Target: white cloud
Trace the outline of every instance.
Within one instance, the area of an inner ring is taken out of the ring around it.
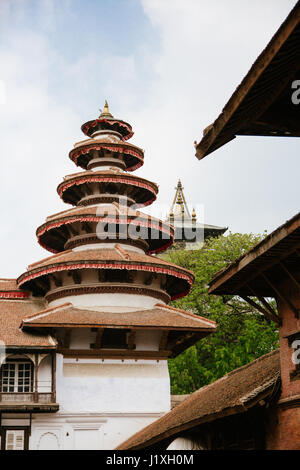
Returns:
[[[239,138],[200,162],[194,156],[193,142],[201,140],[202,130],[215,119],[256,58],[266,45],[294,5],[296,1],[255,0],[249,3],[236,0],[221,1],[217,0],[189,0],[185,2],[178,0],[169,1],[155,0],[143,0],[144,11],[160,34],[162,48],[156,52],[156,79],[152,84],[147,106],[135,114],[137,140],[147,149],[143,175],[160,182],[160,201],[171,203],[177,179],[181,177],[191,205],[204,203],[206,222],[218,225],[228,225],[234,231],[262,231],[266,228],[273,229],[298,210],[296,191],[297,184],[296,177],[299,160],[296,156],[296,143],[294,139]],[[285,199],[284,204],[278,187],[284,187]],[[282,159],[282,153],[286,154],[284,166]],[[290,184],[286,186],[284,179],[290,179]]]
[[[6,104],[7,97],[6,94],[6,83],[2,80],[0,80],[0,106]]]
[[[36,227],[49,215],[67,207],[60,202],[55,189],[65,174],[78,171],[67,157],[73,143],[83,138],[80,129],[83,120],[93,118],[107,97],[113,114],[131,123],[136,131],[132,141],[146,150],[144,167],[137,173],[160,184],[160,203],[171,204],[177,179],[181,177],[191,206],[204,203],[206,222],[218,225],[228,225],[232,230],[263,231],[266,227],[274,228],[296,211],[299,160],[296,156],[296,140],[239,138],[203,161],[197,161],[194,155],[193,141],[201,138],[202,129],[215,119],[239,82],[293,5],[293,1],[281,0],[276,2],[269,0],[246,2],[211,0],[142,0],[143,9],[153,26],[153,35],[159,36],[160,43],[137,41],[136,48],[123,54],[108,54],[104,42],[70,59],[50,40],[60,16],[72,13],[72,2],[59,3],[48,0],[40,4],[40,23],[45,27],[36,32],[24,25],[27,2],[1,0],[0,21],[6,24],[7,32],[0,46],[0,101],[2,95],[0,138],[1,166],[0,176],[2,229],[0,233],[0,276],[17,276],[30,263],[48,254],[37,245],[34,235]],[[5,21],[12,10],[16,11],[18,27]],[[287,163],[282,165],[282,154]],[[107,22],[116,20],[112,15]],[[119,37],[110,40],[120,41]]]

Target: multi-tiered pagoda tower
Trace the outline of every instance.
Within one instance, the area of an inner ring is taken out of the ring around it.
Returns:
[[[220,227],[197,222],[197,215],[194,208],[191,216],[183,190],[183,186],[181,181],[179,178],[175,191],[175,195],[166,222],[171,224],[174,228],[174,240],[175,244],[169,249],[183,249],[196,250],[202,248],[204,243],[204,240],[211,237],[217,237],[223,234],[227,229],[227,227]]]
[[[217,328],[214,322],[168,306],[168,301],[189,294],[194,278],[191,272],[153,256],[172,244],[175,229],[166,223],[138,211],[137,207],[147,206],[155,200],[158,190],[157,185],[130,173],[143,164],[143,150],[127,142],[133,134],[130,124],[112,117],[107,104],[98,119],[83,124],[82,129],[88,138],[76,144],[68,156],[83,171],[66,177],[58,187],[59,196],[74,207],[51,216],[36,230],[39,243],[53,254],[49,257],[31,265],[17,280],[18,288],[43,301],[45,308],[23,318],[21,324],[22,332],[32,336],[49,335],[56,347],[48,372],[56,407],[40,410],[37,404],[31,417],[31,448],[96,449],[111,449],[135,432],[170,409],[170,387],[167,360]],[[33,382],[37,388],[34,400],[38,401],[39,372],[38,367],[40,359],[37,355]],[[42,373],[47,376],[46,365]]]

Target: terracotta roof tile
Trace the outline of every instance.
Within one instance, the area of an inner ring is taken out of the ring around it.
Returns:
[[[114,262],[124,262],[124,254],[118,249],[106,249],[95,249],[75,251],[69,250],[62,253],[59,253],[32,264],[28,266],[28,271],[37,270],[40,268],[61,264],[67,264],[80,262],[84,263],[93,262],[105,262],[109,263]],[[162,266],[168,268],[172,268],[176,271],[184,273],[192,280],[195,278],[192,272],[157,257],[122,249],[125,254],[126,252],[126,262],[150,265]],[[18,282],[21,281],[19,277]]]
[[[16,279],[0,279],[0,291],[7,291],[16,290],[18,289],[17,284],[17,283]]]
[[[231,372],[213,383],[198,390],[171,411],[159,419],[131,437],[119,446],[117,450],[135,450],[145,448],[158,442],[168,437],[203,423],[208,422],[226,415],[242,412],[260,399],[263,394],[271,394],[280,373],[279,350],[276,350],[259,358],[252,362]]]
[[[210,320],[173,308],[172,309],[158,304],[153,309],[143,309],[127,312],[122,312],[122,309],[117,312],[101,311],[74,307],[70,302],[62,305],[38,312],[28,316],[24,316],[22,326],[34,326],[36,327],[45,325],[58,326],[101,326],[105,327],[116,326],[144,328],[159,328],[182,329],[213,332],[216,328],[216,323]]]
[[[64,177],[63,182],[57,187],[59,188],[67,182],[84,178],[88,179],[90,177],[101,177],[101,176],[110,178],[117,177],[124,178],[127,184],[131,184],[128,181],[144,183],[152,188],[156,192],[158,192],[158,185],[155,183],[144,178],[131,174],[127,172],[115,169],[111,169],[109,170],[102,170],[94,171],[88,170],[67,175]]]
[[[48,335],[40,335],[23,332],[20,328],[21,322],[24,316],[34,313],[42,309],[45,305],[42,301],[29,299],[27,300],[0,300],[0,340],[3,341],[6,347],[22,346],[27,347],[46,347],[54,348],[56,344],[54,340]]]
[[[30,296],[30,293],[24,290],[19,289],[17,285],[17,280],[15,279],[0,279],[0,299],[17,299],[26,298]]]

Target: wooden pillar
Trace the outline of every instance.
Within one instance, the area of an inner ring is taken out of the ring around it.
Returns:
[[[35,353],[34,373],[34,402],[37,403],[38,401],[38,370],[39,366],[38,361],[38,353]]]
[[[53,351],[52,356],[52,374],[51,376],[52,380],[51,384],[52,398],[52,402],[55,403],[56,401],[56,351]]]

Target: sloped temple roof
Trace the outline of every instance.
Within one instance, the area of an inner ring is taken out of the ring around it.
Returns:
[[[113,312],[102,309],[97,310],[89,308],[75,308],[70,302],[62,305],[44,310],[25,317],[23,318],[22,327],[61,326],[85,326],[92,327],[100,326],[117,327],[115,326],[146,328],[164,328],[197,330],[201,327],[201,331],[214,331],[216,328],[216,322],[175,308],[160,304],[156,304],[154,308],[136,309],[125,313],[123,307],[115,308]]]
[[[300,121],[298,116],[299,110],[292,101],[292,95],[293,91],[292,84],[295,80],[299,80],[300,72],[300,3],[299,0],[291,12],[254,63],[249,71],[231,97],[214,123],[204,129],[202,139],[196,146],[196,156],[200,160],[239,135],[274,136],[300,136]]]
[[[201,231],[203,235],[204,239],[210,237],[215,237],[223,234],[229,227],[223,227],[200,223],[201,222],[197,222],[197,215],[194,208],[191,215],[189,210],[183,190],[184,188],[180,179],[179,178],[177,185],[175,189],[175,195],[166,221],[174,226],[175,230],[175,241],[181,241],[184,237],[181,228],[186,227],[193,228],[193,233],[195,230],[195,233]]]
[[[215,331],[217,327],[216,323],[213,321],[176,308],[161,304],[157,304],[152,308],[135,308],[125,309],[122,307],[107,307],[79,308],[75,307],[70,303],[66,303],[58,306],[45,309],[23,317],[21,325],[23,331],[52,331],[59,328],[95,328],[99,330],[109,329],[113,328],[131,330],[158,330],[162,331],[162,336],[160,342],[160,356],[166,358],[175,356],[188,347],[196,341]]]
[[[38,334],[29,332],[22,331],[19,327],[24,316],[33,314],[44,308],[45,304],[41,299],[36,299],[30,298],[28,293],[17,288],[16,279],[0,279],[0,340],[6,348],[21,348],[19,347],[54,349],[56,348],[56,341],[50,335],[43,333]]]
[[[280,376],[279,349],[263,356],[244,366],[233,371],[209,385],[198,390],[171,411],[130,438],[120,445],[116,450],[137,450],[147,448],[171,436],[177,437],[178,434],[201,424],[209,422],[222,417],[244,412],[266,397],[271,395]]]
[[[292,272],[294,267],[299,267],[300,254],[298,250],[300,249],[300,212],[284,224],[271,233],[264,239],[245,254],[236,260],[227,267],[216,274],[210,283],[209,293],[214,294],[254,295],[257,294],[266,297],[274,297],[278,294],[275,284],[289,272],[293,277]]]

